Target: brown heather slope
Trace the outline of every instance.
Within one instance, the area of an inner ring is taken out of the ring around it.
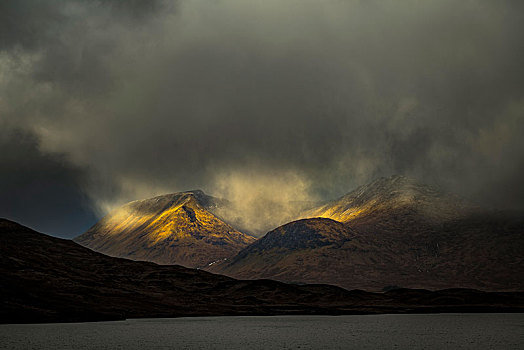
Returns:
[[[232,257],[249,244],[255,241],[255,238],[238,231],[210,212],[221,204],[221,200],[206,195],[201,191],[197,190],[166,195],[144,200],[135,201],[127,204],[109,214],[85,233],[76,238],[75,242],[94,250],[111,256],[155,262],[161,264],[177,264],[189,267],[203,268],[217,261],[221,261]]]
[[[486,293],[472,290],[458,289],[433,292],[422,290],[396,290],[386,293],[371,293],[360,291],[350,291],[327,285],[291,285],[268,280],[243,281],[179,266],[165,266],[111,257],[94,252],[71,241],[47,236],[10,221],[0,218],[0,323],[71,322],[138,318],[219,315],[341,314],[368,313],[470,312],[524,312],[524,293]]]
[[[268,233],[263,237],[243,250],[229,262],[213,265],[209,270],[214,272],[237,276],[241,278],[266,278],[270,275],[272,279],[303,283],[307,280],[314,281],[326,273],[326,267],[330,267],[328,261],[321,258],[326,248],[334,251],[342,247],[344,243],[354,238],[355,234],[350,228],[334,220],[322,218],[300,220],[286,224]]]
[[[331,218],[322,218],[301,220],[287,224],[273,231],[242,251],[233,260],[212,267],[212,271],[239,278],[268,278],[291,282],[314,283],[328,283],[348,289],[356,288],[374,291],[392,287],[440,289],[457,287],[499,291],[524,290],[524,217],[512,214],[487,212],[468,206],[451,196],[403,177],[393,177],[388,179],[380,179],[349,194],[338,200],[311,211],[305,216],[318,215]],[[330,219],[342,220],[344,224]],[[312,242],[311,236],[318,237]]]

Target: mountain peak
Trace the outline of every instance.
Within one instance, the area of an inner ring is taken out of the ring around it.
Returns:
[[[394,175],[387,177],[381,177],[374,180],[367,184],[361,186],[357,188],[354,192],[360,189],[364,189],[379,188],[391,190],[400,189],[406,189],[411,188],[415,189],[418,188],[422,188],[426,189],[431,188],[435,191],[439,190],[438,189],[423,183],[416,179],[415,178],[403,175]]]
[[[302,219],[291,222],[281,226],[269,232],[255,244],[261,245],[261,246],[269,244],[270,246],[283,248],[294,249],[320,246],[350,239],[354,234],[350,228],[337,221],[327,218],[313,218],[311,219]]]
[[[321,217],[330,218],[342,222],[348,222],[357,218],[379,211],[396,212],[400,211],[409,212],[417,212],[427,217],[452,218],[465,211],[469,211],[471,207],[458,197],[444,192],[435,187],[423,184],[417,180],[406,176],[396,175],[389,177],[381,177],[346,194],[338,199],[308,211],[301,217]]]
[[[192,197],[196,199],[200,202],[204,203],[210,200],[217,200],[217,198],[211,196],[206,194],[205,192],[199,189],[195,189],[197,190],[184,191],[179,193],[181,194]]]
[[[145,199],[137,200],[124,204],[124,207],[152,206],[164,205],[166,204],[171,205],[175,203],[180,202],[187,200],[191,198],[195,199],[197,203],[205,207],[209,206],[221,201],[221,199],[213,197],[207,194],[201,190],[191,190],[189,191],[175,192],[173,193],[165,194]]]
[[[444,195],[438,188],[421,183],[415,179],[405,176],[399,175],[395,175],[390,177],[381,177],[370,183],[359,187],[353,191],[341,197],[341,199],[346,198],[359,199],[363,201],[371,199],[373,197],[381,197],[382,200],[390,200],[395,197],[401,197],[405,200],[413,199],[424,197],[436,197]]]
[[[164,195],[128,203],[110,213],[85,233],[76,238],[75,241],[92,249],[109,255],[129,258],[137,260],[148,260],[163,264],[179,264],[189,267],[199,267],[204,266],[213,261],[230,257],[256,239],[235,229],[213,214],[211,210],[223,204],[223,200],[207,195],[201,189]]]

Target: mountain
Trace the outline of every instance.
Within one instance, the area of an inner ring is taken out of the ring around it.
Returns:
[[[354,239],[356,234],[352,229],[341,223],[334,220],[323,218],[313,218],[294,221],[269,232],[266,235],[244,249],[230,261],[210,267],[209,271],[235,276],[239,278],[269,278],[302,283],[307,280],[315,283],[328,273],[339,274],[337,267],[333,264],[336,251],[342,249],[346,243]],[[338,268],[344,268],[345,263],[343,260]],[[326,271],[327,266],[331,271]]]
[[[10,221],[0,218],[0,323],[73,322],[140,318],[221,315],[342,314],[428,312],[524,312],[524,293],[486,293],[472,290],[458,289],[433,292],[422,290],[395,290],[385,293],[370,293],[362,291],[350,291],[327,285],[291,285],[268,280],[242,281],[194,269],[190,269],[179,266],[167,266],[106,256],[83,247],[71,241],[47,236]]]
[[[165,195],[129,203],[109,214],[83,234],[76,238],[75,242],[94,250],[111,256],[150,261],[162,264],[177,264],[185,266],[202,268],[219,261],[233,257],[237,253],[243,248],[255,241],[255,238],[238,231],[213,214],[213,210],[224,204],[224,201],[207,195],[199,190]]]
[[[211,271],[239,278],[269,278],[288,282],[311,283],[327,283],[350,289],[380,290],[400,287],[437,289],[461,287],[488,290],[509,291],[524,290],[524,219],[522,215],[481,210],[453,196],[405,177],[395,176],[388,178],[383,178],[361,187],[339,199],[306,212],[303,216],[312,218],[295,221],[278,228],[244,249],[231,260],[212,267]]]
[[[362,186],[338,199],[301,213],[299,218],[309,218],[320,217],[329,218],[344,223],[352,222],[353,226],[357,222],[362,223],[368,220],[375,223],[377,218],[383,219],[383,216],[389,216],[394,220],[405,220],[401,224],[409,224],[414,221],[433,222],[449,221],[475,212],[478,208],[473,206],[457,196],[442,191],[434,187],[420,183],[414,179],[404,176],[395,175],[388,178],[380,178],[368,184]]]

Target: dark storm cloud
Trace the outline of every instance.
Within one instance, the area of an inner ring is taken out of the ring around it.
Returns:
[[[58,28],[61,21],[68,19],[60,13],[58,5],[56,1],[25,1],[4,1],[0,2],[0,50],[7,50],[15,48],[34,49],[40,45],[42,41],[56,29]]]
[[[95,171],[73,163],[67,149],[44,150],[36,132],[45,133],[45,123],[54,120],[61,121],[62,117],[71,112],[67,106],[73,100],[84,99],[109,91],[112,87],[112,74],[103,61],[105,54],[112,51],[116,38],[99,36],[98,40],[83,41],[91,27],[107,25],[115,18],[134,26],[144,21],[153,13],[162,8],[160,1],[123,1],[117,0],[95,1],[17,1],[0,1],[0,113],[2,124],[0,135],[0,216],[19,221],[40,231],[65,237],[73,237],[83,232],[96,221],[97,203],[86,192],[87,187],[95,187],[108,196],[119,195],[119,186],[111,179],[98,178]],[[91,16],[97,17],[97,21],[90,21]]]
[[[89,204],[89,200],[82,189],[87,184],[86,171],[71,164],[65,155],[41,152],[38,140],[34,135],[18,130],[11,130],[4,127],[0,133],[0,162],[2,171],[0,173],[0,217],[22,222],[26,225],[47,233],[67,237],[72,237],[82,232],[90,226],[96,218]]]
[[[85,10],[99,10],[98,14],[110,14],[121,20],[129,17],[136,22],[161,9],[160,1],[152,0],[75,0],[70,1],[52,0],[5,0],[0,3],[0,50],[7,50],[15,48],[26,50],[33,50],[44,47],[50,43],[59,41],[63,31],[71,30],[74,26],[83,21],[82,15],[86,14]]]
[[[4,2],[2,40],[0,47],[0,111],[9,121],[38,134],[46,151],[66,152],[76,164],[86,165],[102,177],[105,184],[84,188],[102,212],[122,201],[168,192],[197,188],[236,199],[260,213],[260,199],[284,212],[281,201],[336,197],[375,177],[397,173],[414,176],[492,205],[510,208],[524,208],[524,193],[520,189],[524,159],[524,69],[524,3],[517,1],[239,1],[225,0],[213,2],[200,1],[162,2],[119,1],[61,2]]]

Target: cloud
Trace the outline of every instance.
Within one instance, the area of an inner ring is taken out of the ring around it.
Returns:
[[[88,176],[85,170],[72,164],[65,155],[61,154],[41,152],[38,140],[34,135],[18,130],[14,130],[4,127],[0,133],[0,163],[2,167],[0,174],[0,217],[18,221],[45,233],[69,237],[75,236],[90,226],[95,218],[89,199],[82,190],[88,180]]]
[[[311,207],[318,198],[314,197],[310,192],[311,183],[300,174],[293,171],[281,169],[277,170],[270,170],[252,163],[250,166],[237,169],[225,169],[216,173],[215,180],[211,187],[212,193],[221,198],[227,198],[231,205],[217,208],[215,214],[242,231],[259,237],[272,229],[295,219],[301,210]]]
[[[135,197],[197,188],[251,199],[260,181],[279,187],[281,192],[322,199],[334,198],[376,177],[398,173],[413,176],[442,186],[483,203],[506,208],[524,208],[524,193],[516,191],[523,176],[524,146],[518,135],[524,131],[524,66],[523,3],[514,1],[305,1],[218,1],[141,2],[111,1],[4,1],[0,10],[0,67],[0,114],[11,123],[38,136],[44,152],[66,153],[71,162],[96,174],[102,180],[83,188],[100,212]],[[293,181],[266,182],[265,178],[287,179],[294,173],[304,185],[298,192]],[[270,197],[275,191],[268,184],[262,197]]]

